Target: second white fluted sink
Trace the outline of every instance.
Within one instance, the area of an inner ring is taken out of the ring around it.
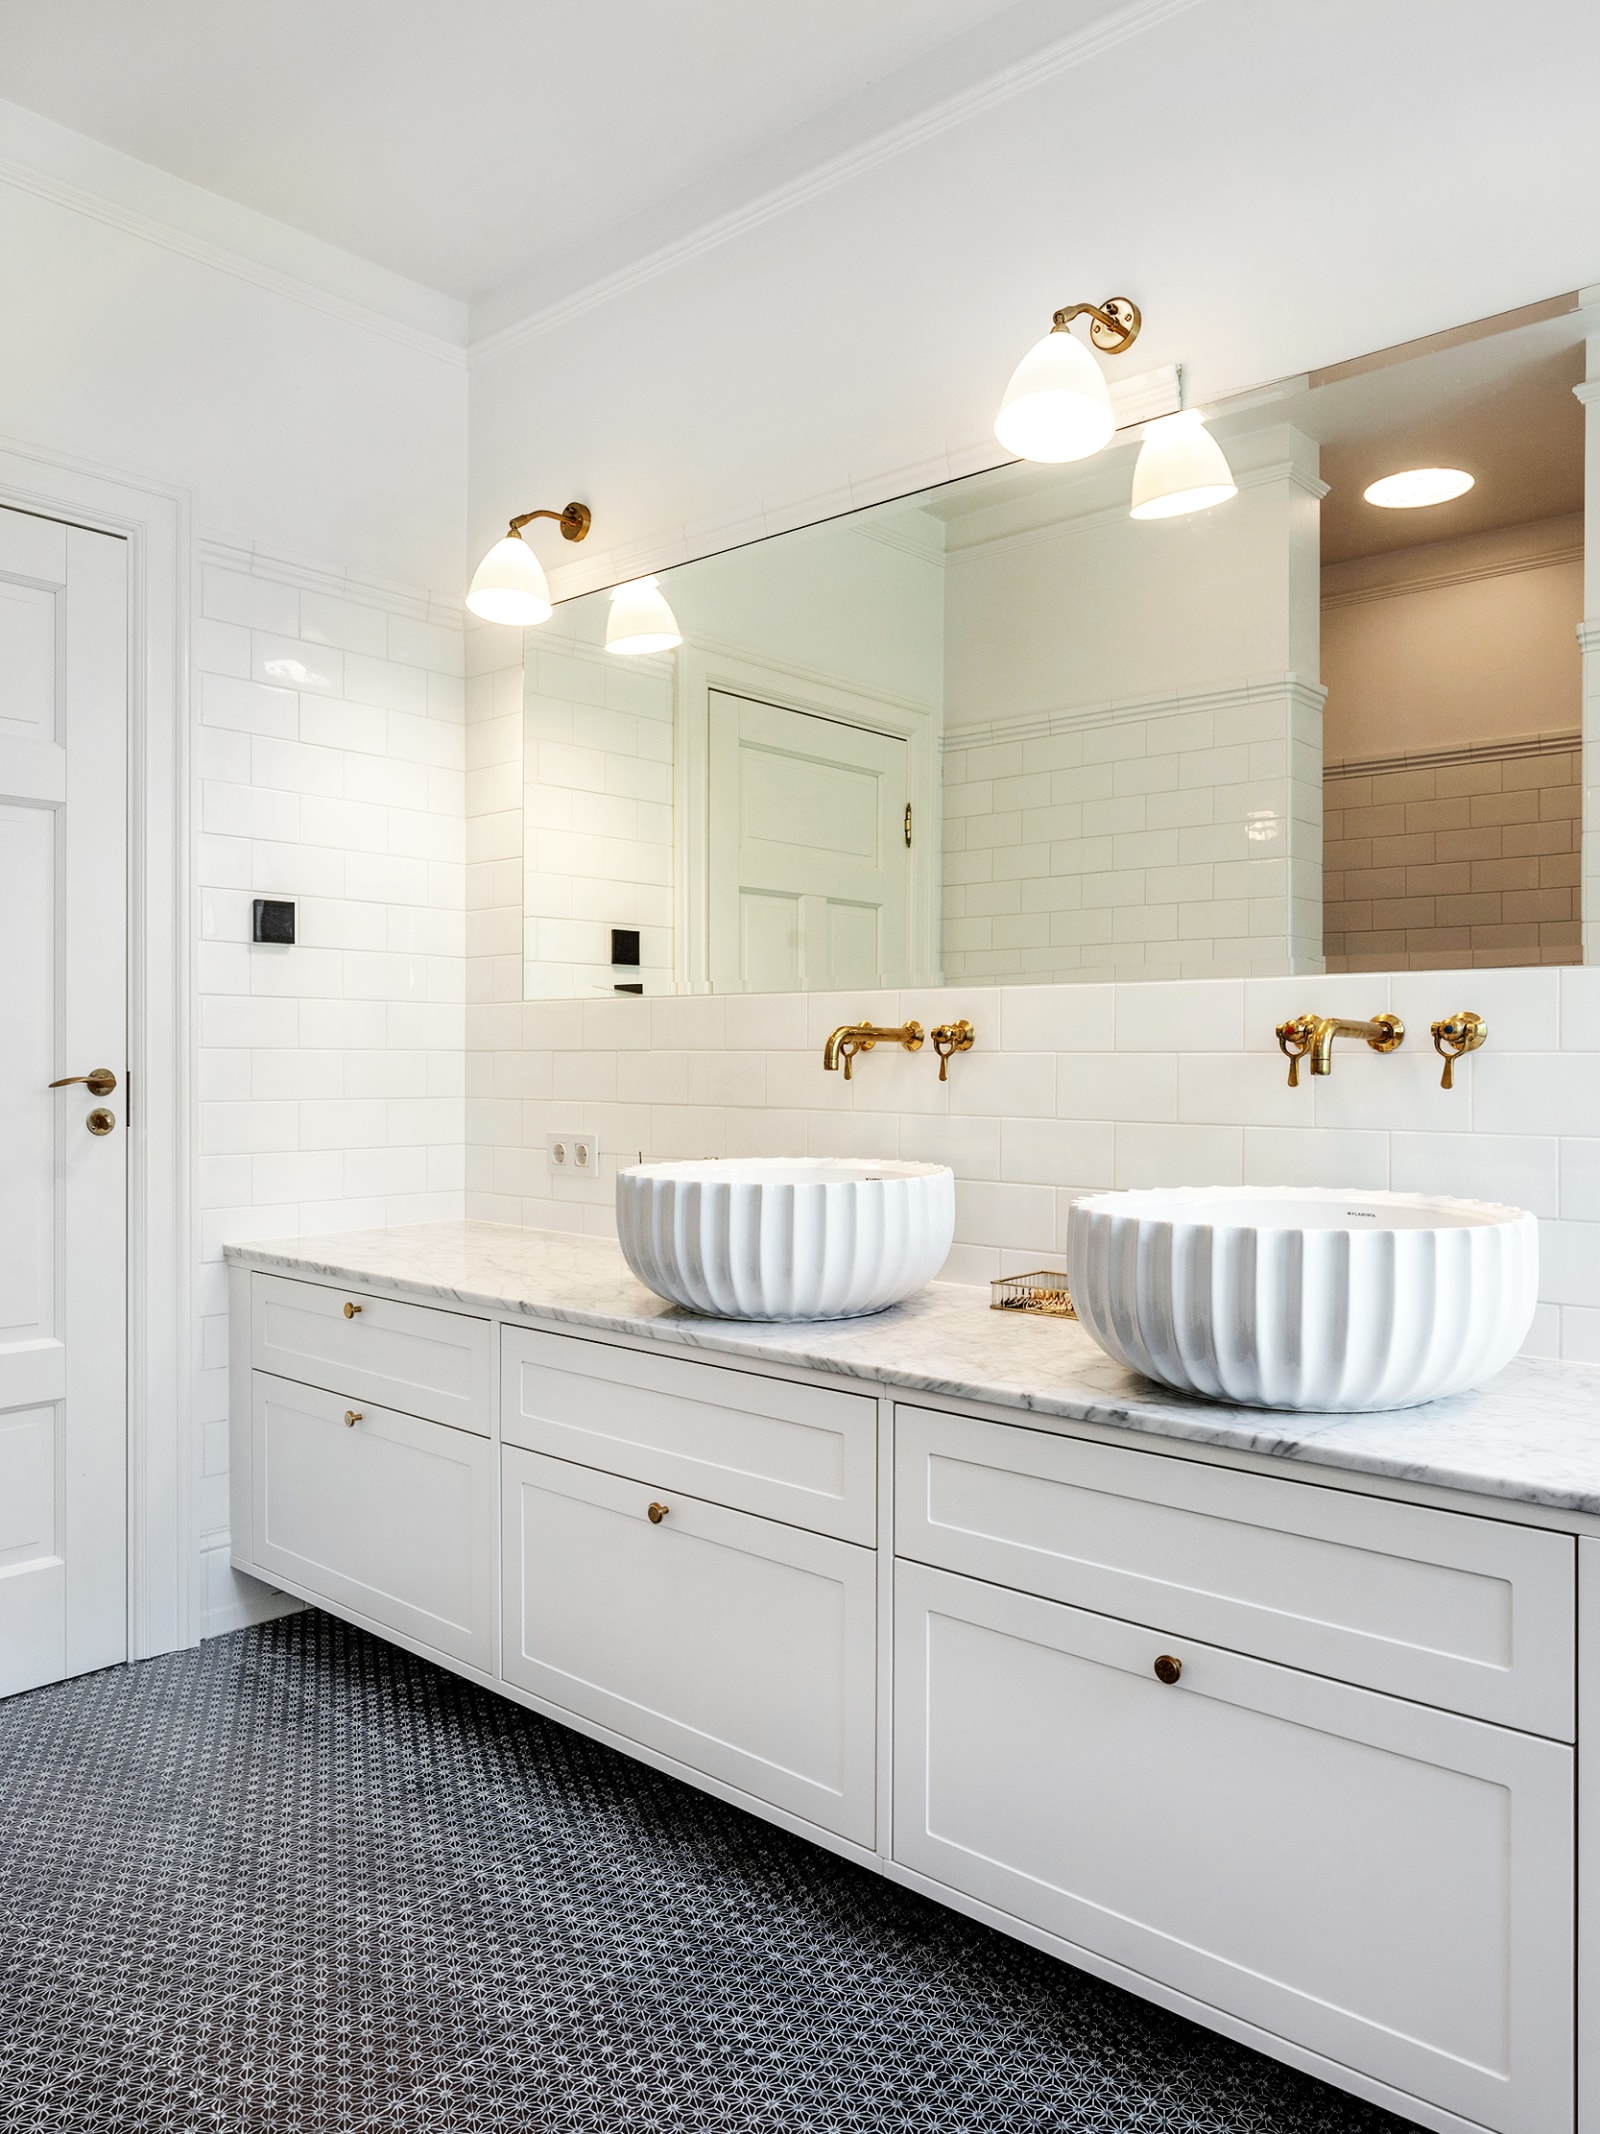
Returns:
[[[1499,1204],[1422,1194],[1291,1188],[1195,1188],[1118,1191],[1081,1199],[1070,1211],[1067,1261],[1072,1296],[1081,1323],[1107,1353],[1162,1383],[1212,1399],[1287,1410],[1364,1411],[1410,1406],[1479,1385],[1511,1360],[1528,1333],[1538,1289],[1538,1225],[1532,1213]]]
[[[751,1159],[646,1163],[618,1171],[616,1203],[619,1241],[632,1272],[657,1294],[700,1312],[722,1317],[762,1320],[811,1320],[860,1316],[898,1302],[934,1278],[949,1253],[954,1227],[954,1179],[949,1167],[929,1163],[822,1158]]]

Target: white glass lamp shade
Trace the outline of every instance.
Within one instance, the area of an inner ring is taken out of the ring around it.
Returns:
[[[1069,332],[1062,330],[1048,333],[1029,350],[1011,376],[995,426],[995,435],[1007,450],[1026,460],[1057,463],[1086,458],[1099,450],[1112,438],[1116,425],[1107,383],[1092,353]]]
[[[1131,516],[1136,519],[1157,519],[1179,516],[1214,506],[1235,497],[1238,489],[1223,451],[1205,428],[1200,410],[1186,410],[1151,421],[1146,427],[1132,482]]]
[[[487,621],[512,626],[533,626],[549,621],[553,610],[547,579],[538,559],[519,535],[509,535],[496,543],[480,562],[465,600],[469,610]]]
[[[613,587],[605,640],[607,652],[629,655],[667,651],[681,644],[682,638],[671,608],[658,589],[656,578],[651,576]]]

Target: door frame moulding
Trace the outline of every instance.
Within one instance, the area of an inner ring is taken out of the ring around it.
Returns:
[[[675,970],[678,992],[710,992],[708,818],[710,759],[710,696],[720,691],[907,741],[909,797],[918,829],[907,899],[912,985],[934,983],[939,968],[938,893],[942,872],[940,821],[939,707],[921,700],[861,686],[802,664],[777,662],[706,637],[686,638],[679,652],[674,726]]]
[[[0,505],[121,537],[128,543],[128,981],[128,1659],[141,1658],[195,1643],[197,1616],[190,1369],[193,1335],[191,1176],[191,996],[188,679],[190,517],[187,493],[131,472],[0,436]]]

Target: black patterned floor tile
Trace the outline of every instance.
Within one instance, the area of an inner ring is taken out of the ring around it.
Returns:
[[[311,1611],[132,1668],[114,1669],[0,1704],[0,2129],[9,2134],[426,2134],[447,2129],[563,2134],[1326,2134],[1376,2134],[1401,2122],[1125,1994],[335,1620]]]

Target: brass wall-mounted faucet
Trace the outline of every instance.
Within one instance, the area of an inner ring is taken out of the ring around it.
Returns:
[[[909,1053],[920,1050],[925,1040],[921,1024],[912,1020],[899,1027],[876,1026],[864,1020],[857,1024],[841,1026],[834,1029],[825,1042],[822,1063],[825,1070],[836,1071],[842,1062],[846,1081],[852,1079],[852,1065],[855,1055],[873,1050],[878,1041],[898,1043]]]
[[[1309,1054],[1311,1075],[1324,1077],[1332,1072],[1332,1045],[1336,1036],[1364,1040],[1375,1052],[1388,1053],[1399,1047],[1405,1036],[1404,1024],[1398,1016],[1386,1012],[1368,1021],[1304,1015],[1283,1022],[1275,1028],[1280,1049],[1290,1061],[1288,1081],[1290,1087],[1298,1086],[1299,1062]]]

